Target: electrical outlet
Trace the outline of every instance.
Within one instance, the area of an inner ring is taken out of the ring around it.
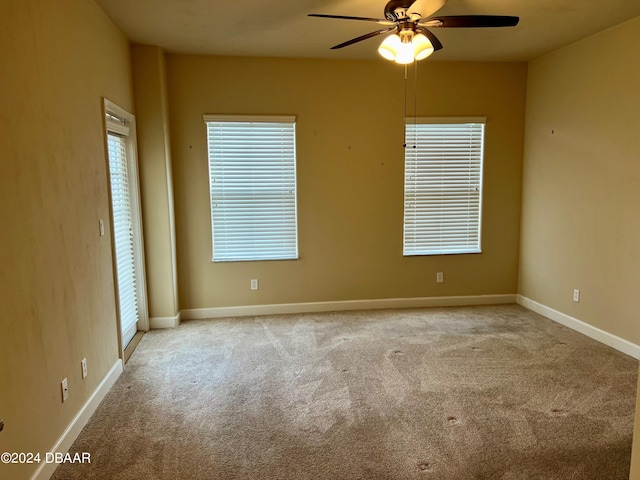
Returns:
[[[62,399],[63,403],[64,402],[68,399],[69,392],[68,387],[67,378],[64,378],[61,383]]]
[[[105,235],[104,223],[103,219],[100,219],[99,222],[99,232],[101,237]]]
[[[251,279],[251,281],[250,286],[251,290],[258,290],[258,279]]]
[[[86,358],[83,358],[81,362],[82,373],[82,377],[83,379],[87,377],[88,373],[87,366],[87,362]]]
[[[436,279],[437,283],[443,283],[444,281],[444,276],[443,272],[437,272],[437,276]]]
[[[573,294],[573,301],[575,302],[579,302],[580,298],[580,290],[576,289],[574,289]]]

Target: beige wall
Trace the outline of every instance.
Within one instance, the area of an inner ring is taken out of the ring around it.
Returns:
[[[109,207],[102,111],[103,95],[127,109],[132,110],[129,43],[91,0],[5,0],[0,3],[0,49],[2,53],[0,83],[0,277],[2,308],[0,327],[0,416],[6,424],[0,435],[0,451],[47,452],[119,357],[109,225]],[[0,478],[28,478],[36,466],[1,465]],[[66,403],[61,402],[60,381],[67,376],[71,395]],[[88,358],[89,377],[81,381],[81,358]],[[106,220],[107,236],[99,237],[98,219]]]
[[[640,289],[640,214],[640,60],[640,17],[532,61],[529,65],[524,165],[522,230],[519,285],[520,294],[634,343],[640,345],[640,324],[636,300]],[[581,290],[580,303],[571,301],[574,287]]]
[[[179,312],[177,284],[173,193],[169,129],[169,119],[164,52],[160,47],[135,45],[132,48],[132,65],[137,118],[138,158],[140,176],[146,267],[148,304],[152,327],[156,318],[176,317]]]
[[[637,209],[640,204],[640,64],[640,17],[532,61],[529,66],[523,183],[523,198],[519,293],[536,301],[640,345],[640,325],[636,302],[640,286],[640,216]],[[631,480],[640,479],[640,419],[637,412],[631,472]],[[574,287],[581,290],[580,303],[574,303],[571,298]]]
[[[169,55],[167,60],[177,234],[179,291],[182,309],[245,305],[388,298],[516,293],[520,212],[520,195],[526,77],[526,64],[495,64],[421,63],[419,73],[418,115],[487,116],[482,254],[402,258],[403,176],[403,68],[381,61],[353,61],[256,59]],[[206,113],[243,114],[296,114],[299,247],[300,261],[212,263],[205,123],[201,116]],[[250,292],[250,278],[259,278],[261,290]],[[445,283],[435,284],[436,271],[444,271]]]

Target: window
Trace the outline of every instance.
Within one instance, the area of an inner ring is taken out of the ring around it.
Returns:
[[[259,260],[298,259],[296,201],[296,174],[295,117],[233,116],[204,115],[207,128],[212,230],[213,262]]]
[[[406,120],[405,137],[404,230],[403,252],[404,256],[472,253],[481,253],[481,220],[483,155],[485,118],[446,118],[411,118]]]

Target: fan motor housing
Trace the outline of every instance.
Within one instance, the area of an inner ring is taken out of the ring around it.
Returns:
[[[385,18],[390,21],[395,22],[407,19],[407,9],[415,2],[404,0],[390,0],[386,5],[384,11]]]

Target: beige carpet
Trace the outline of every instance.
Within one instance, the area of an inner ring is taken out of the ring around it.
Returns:
[[[256,317],[185,322],[175,330],[153,331],[145,336],[122,375],[72,447],[72,452],[91,452],[91,465],[61,465],[53,479],[282,479],[426,479],[498,479],[627,480],[629,469],[638,361],[519,307],[507,306],[372,311]]]

